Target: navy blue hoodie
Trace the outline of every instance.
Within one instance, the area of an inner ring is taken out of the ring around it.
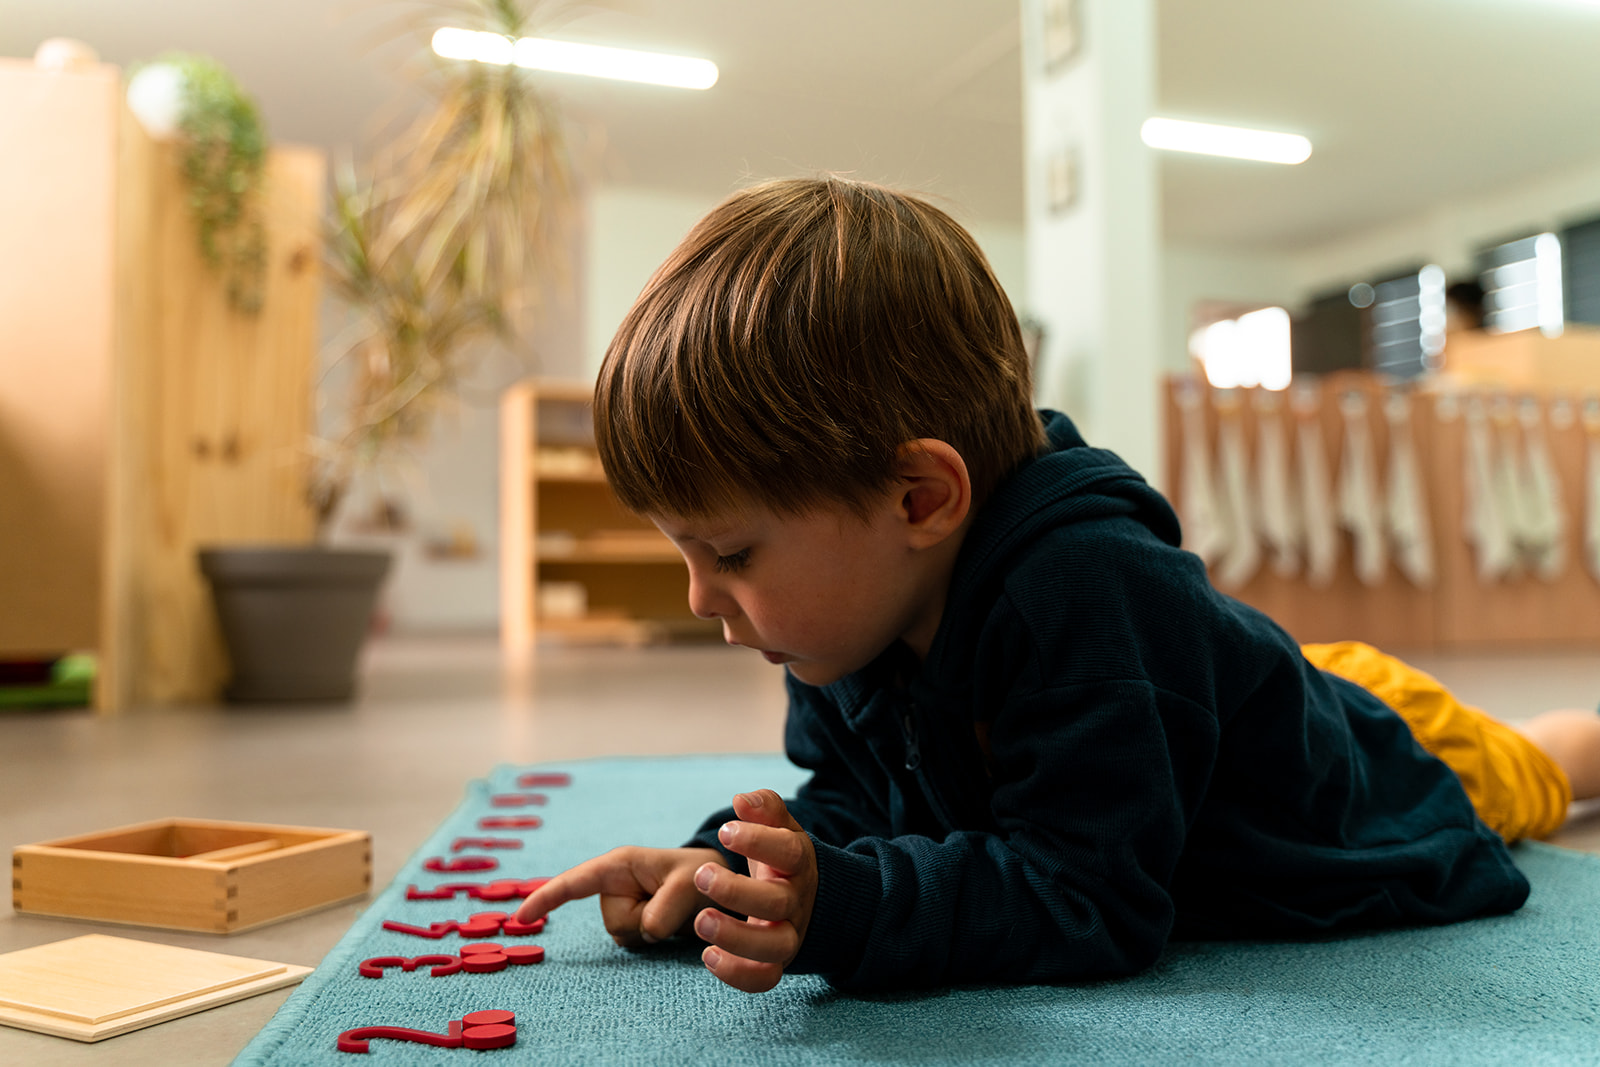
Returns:
[[[960,551],[940,626],[924,662],[898,642],[865,669],[819,689],[790,679],[786,752],[813,775],[788,805],[815,843],[820,878],[813,915],[793,973],[820,973],[842,987],[1079,980],[1129,974],[1152,964],[1170,938],[1291,937],[1401,924],[1440,923],[1515,910],[1529,890],[1501,840],[1479,820],[1453,771],[1420,749],[1401,718],[1365,690],[1308,665],[1292,638],[1260,613],[1214,590],[1198,557],[1179,549],[1179,524],[1166,500],[1112,453],[1087,447],[1065,415],[1043,412],[1052,448],[1001,485],[983,505]],[[726,810],[708,819],[694,842],[712,847]]]

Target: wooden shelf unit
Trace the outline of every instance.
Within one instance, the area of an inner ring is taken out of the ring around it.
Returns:
[[[678,638],[715,637],[718,626],[695,618],[687,607],[688,574],[676,548],[649,523],[625,511],[612,493],[594,450],[591,414],[592,386],[579,383],[537,380],[515,384],[503,395],[501,413],[501,632],[504,647],[523,650],[541,637],[588,642],[642,644]],[[581,583],[586,593],[587,610],[580,616],[553,615],[540,611],[541,583]]]
[[[1567,513],[1567,554],[1564,572],[1554,581],[1541,580],[1523,568],[1487,584],[1478,578],[1475,555],[1463,533],[1466,428],[1460,409],[1467,397],[1418,390],[1411,395],[1411,430],[1422,481],[1435,558],[1436,582],[1420,589],[1400,574],[1391,549],[1381,584],[1364,586],[1353,571],[1351,534],[1340,528],[1338,569],[1327,587],[1314,588],[1300,575],[1279,577],[1265,560],[1244,586],[1225,591],[1268,615],[1300,642],[1364,641],[1388,651],[1407,653],[1507,647],[1533,648],[1600,647],[1600,581],[1586,571],[1581,555],[1586,443],[1581,418],[1561,426],[1546,421],[1543,430]],[[1344,433],[1336,397],[1351,390],[1366,394],[1380,487],[1388,484],[1389,427],[1382,413],[1386,386],[1380,378],[1362,371],[1326,376],[1315,420],[1322,432],[1332,486],[1336,486]],[[1172,502],[1182,500],[1184,434],[1178,395],[1181,379],[1170,376],[1164,384],[1166,482]],[[1489,385],[1477,391],[1486,404],[1499,394],[1533,399],[1546,414],[1559,397],[1576,405],[1584,395],[1580,390],[1518,384],[1516,388]],[[1238,412],[1254,478],[1258,415],[1248,389],[1239,389]],[[1219,429],[1217,392],[1202,386],[1207,439],[1214,458]],[[1293,415],[1287,416],[1293,441]]]
[[[311,430],[326,162],[320,149],[278,146],[268,154],[262,204],[267,256],[262,311],[251,317],[229,308],[224,286],[199,252],[178,145],[153,141],[126,108],[121,71],[106,63],[75,70],[42,70],[27,60],[0,58],[0,200],[12,207],[0,227],[0,659],[51,659],[70,651],[95,650],[100,660],[94,700],[101,711],[153,704],[213,702],[228,674],[226,653],[195,549],[215,543],[310,543],[316,523],[303,491],[305,442]]]

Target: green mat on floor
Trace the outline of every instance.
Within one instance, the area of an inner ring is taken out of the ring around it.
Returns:
[[[514,902],[406,900],[406,888],[549,875],[616,844],[676,845],[735,792],[765,786],[789,793],[801,775],[777,756],[604,759],[537,768],[504,767],[469,786],[465,799],[235,1062],[240,1065],[372,1063],[743,1064],[1261,1064],[1316,1063],[1411,1064],[1600,1063],[1600,859],[1547,846],[1521,845],[1515,855],[1534,886],[1528,905],[1514,915],[1449,926],[1367,935],[1314,943],[1193,943],[1172,945],[1153,969],[1132,979],[1083,985],[964,988],[867,996],[840,995],[816,977],[789,977],[772,993],[753,997],[725,988],[703,971],[695,948],[673,944],[643,955],[619,950],[605,935],[592,899],[559,909],[542,935],[494,938],[502,944],[540,944],[548,951],[542,964],[440,977],[389,969],[382,979],[362,978],[356,968],[367,957],[456,951],[464,943],[454,935],[437,942],[382,929],[385,918],[419,926],[489,910],[514,910]],[[374,1039],[364,1060],[336,1050],[337,1035],[350,1028],[386,1024],[445,1032],[447,1023],[484,1008],[516,1012],[517,1042],[510,1048],[477,1052]],[[485,834],[522,837],[524,848],[495,852],[501,868],[487,873],[432,873],[424,862],[452,856],[454,839]],[[520,793],[519,773],[570,771],[571,785],[546,789],[544,806],[495,807],[492,795]],[[534,830],[480,830],[480,818],[536,814],[544,825]]]

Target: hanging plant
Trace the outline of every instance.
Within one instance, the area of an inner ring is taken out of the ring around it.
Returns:
[[[249,315],[261,310],[267,253],[260,201],[268,142],[258,109],[227,70],[213,58],[173,52],[134,72],[129,85],[129,103],[151,131],[175,133],[182,142],[181,169],[188,185],[190,210],[196,226],[200,252],[205,262],[220,275],[230,306]]]
[[[372,156],[378,162],[364,175],[347,166],[336,185],[328,270],[330,284],[356,314],[337,355],[354,363],[342,436],[318,443],[319,463],[309,492],[321,519],[328,521],[358,470],[377,468],[395,446],[424,440],[439,409],[453,400],[464,374],[489,341],[509,342],[550,263],[553,240],[570,214],[571,165],[554,105],[522,67],[436,60],[427,83],[434,101],[410,127]],[[529,36],[534,0],[459,0],[436,5],[435,17],[417,20],[425,33],[438,25],[462,26],[467,22],[510,38]]]

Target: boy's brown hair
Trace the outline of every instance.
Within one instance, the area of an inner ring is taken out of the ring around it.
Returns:
[[[1045,437],[1032,405],[1028,359],[1013,309],[974,240],[945,213],[920,200],[878,185],[831,177],[767,182],[734,194],[701,220],[648,282],[608,348],[595,392],[596,439],[603,465],[623,505],[640,513],[699,517],[754,504],[787,515],[837,501],[864,515],[872,497],[892,484],[898,446],[917,437],[944,440],[962,454],[980,503],[998,482],[1043,448]]]

